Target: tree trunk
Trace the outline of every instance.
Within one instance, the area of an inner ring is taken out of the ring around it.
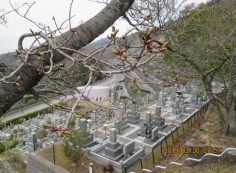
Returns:
[[[236,103],[235,86],[235,81],[234,77],[235,71],[235,64],[236,56],[232,56],[230,59],[229,69],[228,86],[228,90],[227,94],[226,105],[225,106],[228,117],[227,129],[226,129],[225,133],[231,135],[236,135]]]
[[[236,136],[236,97],[234,97],[234,101],[233,99],[230,109],[229,116],[229,121],[228,126],[229,124],[228,131],[227,133],[230,135]]]
[[[54,41],[57,46],[63,44],[63,47],[66,47],[78,50],[80,48],[91,42],[105,31],[120,17],[124,15],[126,11],[130,8],[134,0],[112,0],[106,7],[95,16],[91,19],[75,28],[73,29],[76,32],[68,31],[55,38]],[[29,65],[25,64],[17,73],[7,80],[14,83],[0,83],[0,115],[4,114],[14,104],[21,99],[27,93],[31,91],[34,86],[41,80],[44,75],[39,72],[39,68],[41,68],[49,64],[49,55],[43,55],[44,62],[43,62],[37,58],[37,55],[29,55]],[[53,62],[56,63],[60,62],[64,57],[56,51],[54,50]],[[7,74],[8,74],[18,67],[21,61],[17,61],[11,69],[7,69]],[[47,50],[47,46],[42,46],[37,50],[42,51]],[[16,85],[15,81],[16,81],[17,76],[21,76],[21,80],[17,82],[21,85]],[[71,54],[71,52],[66,52],[67,54]]]
[[[208,77],[203,75],[202,77],[202,81],[204,88],[211,103],[214,109],[214,110],[218,117],[219,124],[221,128],[221,131],[224,132],[225,126],[225,120],[224,115],[217,100],[215,98],[214,93],[213,93],[211,84],[212,80],[211,79],[209,80],[206,78]]]

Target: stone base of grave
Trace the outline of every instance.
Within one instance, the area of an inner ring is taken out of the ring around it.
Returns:
[[[127,119],[128,123],[132,124],[136,124],[140,122],[141,121],[140,116],[140,114],[136,112],[128,112],[127,115]]]
[[[123,146],[118,142],[114,143],[108,143],[106,147],[105,148],[105,156],[110,159],[115,161],[120,159],[120,158],[124,156],[123,151]]]
[[[151,136],[151,133],[147,133],[145,128],[142,128],[140,132],[139,131],[137,135],[140,136],[147,138],[151,138],[152,134]]]

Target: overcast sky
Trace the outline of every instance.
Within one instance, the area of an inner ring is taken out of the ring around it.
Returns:
[[[71,0],[34,0],[36,2],[32,9],[29,11],[28,16],[37,23],[42,23],[49,26],[53,28],[54,26],[52,20],[52,18],[54,15],[59,24],[68,18],[70,5]],[[33,24],[15,14],[12,14],[7,16],[7,24],[4,26],[0,24],[0,53],[4,53],[15,50],[17,47],[17,41],[20,35],[24,33],[28,33],[30,28],[35,31],[39,30],[33,25]],[[92,2],[88,0],[74,0],[72,12],[72,15],[75,15],[72,20],[74,26],[78,25],[82,21],[86,21],[92,17],[101,10],[105,6],[104,4]],[[120,34],[125,33],[130,27],[126,22],[121,19],[114,24],[120,29]],[[1,9],[10,10],[11,8],[9,4],[9,0],[1,0]],[[15,0],[11,0],[12,3],[22,4],[25,2],[33,2],[33,0]],[[208,0],[188,0],[188,4],[193,2],[197,3],[201,2],[205,2]],[[109,30],[100,37],[106,37],[110,31]]]

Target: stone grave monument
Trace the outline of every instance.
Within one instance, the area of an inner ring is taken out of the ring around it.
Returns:
[[[161,107],[157,106],[155,112],[155,114],[153,116],[153,120],[152,125],[156,127],[160,128],[164,127],[165,123],[165,118],[162,118],[161,115]]]
[[[118,109],[118,121],[114,122],[114,124],[115,128],[119,131],[124,129],[129,128],[128,121],[126,117],[124,116],[124,112],[121,108],[119,111]]]
[[[146,114],[145,121],[142,126],[140,132],[139,131],[138,135],[141,136],[148,138],[151,138],[152,128],[153,128],[152,125],[152,116],[150,112],[147,112]]]
[[[140,117],[140,113],[138,113],[137,109],[137,105],[136,104],[132,104],[131,106],[131,110],[129,110],[126,112],[127,116],[127,120],[129,120],[127,122],[131,124],[136,124],[140,122],[141,121]]]
[[[132,141],[130,142],[125,145],[124,146],[123,150],[125,158],[127,158],[133,155],[133,154],[135,150],[135,143],[136,142]]]
[[[180,100],[179,99],[175,100],[174,105],[174,107],[172,109],[172,113],[176,115],[180,114],[181,113],[181,109],[179,105],[180,104]]]
[[[124,156],[123,151],[123,147],[117,140],[117,130],[115,128],[111,128],[110,131],[110,139],[106,147],[105,148],[105,156],[110,159],[116,161],[120,159],[120,158]]]

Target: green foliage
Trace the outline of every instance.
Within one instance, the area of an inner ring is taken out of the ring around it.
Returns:
[[[10,123],[14,124],[18,124],[21,123],[21,122],[23,119],[28,120],[30,118],[36,117],[39,113],[44,113],[42,112],[46,113],[44,112],[48,113],[52,112],[52,109],[54,108],[50,107],[48,108],[47,108],[40,110],[27,114],[24,114],[26,115],[20,117],[6,122],[6,124],[12,124]],[[1,129],[1,124],[0,127]]]
[[[4,152],[6,149],[5,145],[1,142],[0,143],[0,153]]]
[[[203,96],[204,93],[203,90],[196,90],[194,93],[194,94],[197,98],[201,98],[199,97]]]
[[[25,165],[23,156],[19,150],[13,149],[14,150],[9,150],[4,152],[4,153],[0,154],[2,155],[0,156],[1,160],[7,161],[10,165],[13,170],[19,172],[23,172],[25,168],[26,165]]]
[[[19,142],[15,139],[11,139],[3,142],[0,142],[0,153],[2,153],[8,150],[15,148],[16,146]]]
[[[30,99],[26,101],[26,105],[31,105],[37,103],[37,100],[33,98],[31,99]]]
[[[72,129],[71,134],[66,135],[65,139],[64,137],[63,146],[65,155],[72,160],[75,164],[79,164],[81,161],[83,157],[83,152],[82,148],[86,143],[88,139],[89,135],[89,134],[85,129],[81,129],[79,130],[73,130]]]
[[[140,90],[140,88],[136,85],[130,87],[131,91],[135,94],[139,92]]]
[[[8,141],[7,141],[4,143],[6,150],[12,149],[16,147],[16,146],[19,142],[15,139],[13,139]]]
[[[120,96],[120,99],[126,99],[130,97],[124,96]]]
[[[171,71],[173,72],[170,72],[169,76],[172,78],[175,78],[177,74],[175,71]]]
[[[43,138],[47,137],[48,132],[44,129],[37,131],[36,135],[39,139],[43,139]]]
[[[76,118],[75,117],[71,117],[69,120],[68,124],[68,128],[71,129],[73,129],[75,125],[75,120]]]
[[[170,41],[170,46],[178,44],[178,46],[174,48],[179,50],[174,52],[166,51],[163,60],[166,63],[178,64],[182,68],[192,68],[192,66],[186,58],[179,52],[183,52],[189,60],[193,62],[200,68],[202,72],[206,73],[211,70],[219,66],[222,62],[222,60],[227,59],[229,55],[234,53],[236,45],[236,34],[235,30],[236,26],[236,13],[232,11],[221,6],[211,5],[207,5],[203,4],[196,8],[193,8],[193,6],[189,6],[182,12],[179,20],[175,22],[173,31],[177,37],[174,39],[179,41],[174,44]],[[226,70],[225,66],[218,70],[218,75],[222,75],[226,74],[227,70]]]
[[[2,129],[6,124],[6,122],[2,119],[4,118],[0,118],[0,129]]]
[[[22,117],[23,118],[19,118],[17,122],[18,123],[20,124],[24,122],[26,119]]]

